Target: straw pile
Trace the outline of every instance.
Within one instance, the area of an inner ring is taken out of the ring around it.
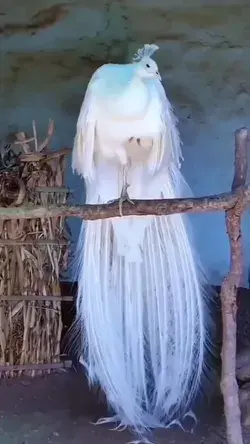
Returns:
[[[60,293],[60,272],[67,267],[69,237],[63,218],[51,219],[11,220],[0,221],[0,377],[6,376],[11,377],[25,373],[34,376],[35,370],[26,370],[30,364],[46,364],[50,372],[49,364],[60,362],[60,344],[62,329]],[[17,206],[25,203],[45,205],[51,203],[62,204],[66,203],[68,192],[64,187],[64,175],[66,155],[68,151],[64,149],[54,154],[49,148],[49,142],[53,132],[53,122],[50,120],[47,139],[39,145],[37,138],[35,124],[33,123],[33,137],[29,138],[23,133],[16,134],[13,141],[1,150],[0,181],[0,206]],[[6,366],[18,366],[19,372],[6,370]]]

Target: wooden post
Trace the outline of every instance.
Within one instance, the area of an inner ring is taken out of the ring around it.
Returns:
[[[241,219],[244,208],[244,197],[242,193],[242,196],[234,207],[226,212],[226,224],[230,245],[230,268],[229,273],[222,284],[221,291],[222,314],[223,328],[222,365],[221,386],[224,402],[224,408],[226,423],[227,444],[243,444],[239,402],[238,393],[238,388],[235,371],[236,369],[236,338],[237,326],[236,322],[237,306],[237,291],[240,284],[243,269],[242,264],[242,252]],[[238,187],[242,187],[245,185],[247,172],[247,144],[248,134],[247,129],[243,128],[240,130],[236,131],[235,137],[236,141],[235,152],[235,173],[231,191],[233,191]]]

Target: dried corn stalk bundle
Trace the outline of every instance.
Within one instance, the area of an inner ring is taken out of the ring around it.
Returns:
[[[45,364],[60,362],[60,343],[62,328],[60,294],[60,273],[67,265],[69,236],[63,218],[58,218],[0,221],[0,376],[7,376],[11,377],[22,372],[6,371],[6,366],[12,365]],[[18,133],[10,145],[16,156],[8,156],[11,160],[11,168],[3,160],[6,153],[1,149],[2,164],[6,168],[0,168],[0,206],[16,206],[25,203],[46,205],[51,203],[60,204],[65,204],[67,199],[67,191],[64,187],[64,174],[66,149],[53,154],[47,145],[53,132],[53,122],[49,123],[48,137],[40,145],[37,139],[35,125],[33,124],[34,137],[29,139],[24,133]],[[34,375],[34,370],[28,370],[29,374]]]

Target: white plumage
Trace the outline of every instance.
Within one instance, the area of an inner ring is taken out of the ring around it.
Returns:
[[[188,237],[184,217],[180,215],[167,216],[125,217],[83,222],[77,250],[78,266],[78,285],[77,318],[81,327],[83,352],[88,376],[91,384],[100,384],[114,413],[114,417],[104,419],[100,422],[117,421],[123,426],[128,426],[142,435],[149,428],[168,426],[172,421],[179,420],[186,414],[197,393],[206,366],[205,353],[210,346],[209,330],[211,326],[209,312],[205,313],[208,297],[203,288],[204,280],[196,263],[192,243]],[[72,160],[72,168],[85,178],[86,186],[86,202],[92,204],[108,202],[121,196],[121,201],[129,197],[126,193],[128,184],[130,199],[151,199],[179,197],[184,195],[187,186],[180,172],[181,149],[175,118],[163,88],[157,65],[150,57],[158,47],[154,45],[145,45],[131,64],[121,65],[109,64],[101,66],[92,76],[87,89],[78,120]]]

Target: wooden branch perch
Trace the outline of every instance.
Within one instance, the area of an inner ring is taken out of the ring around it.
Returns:
[[[243,190],[245,185],[247,173],[247,144],[248,134],[247,129],[243,128],[235,133],[235,173],[232,188],[232,193],[236,189],[240,190],[237,202],[234,207],[226,211],[226,223],[230,246],[230,270],[222,285],[221,290],[222,315],[223,325],[222,365],[221,388],[224,400],[224,409],[226,422],[227,444],[243,444],[238,393],[238,387],[235,374],[236,364],[236,333],[237,327],[236,323],[237,305],[236,297],[242,274],[242,252],[241,219],[244,208],[244,194]]]
[[[218,211],[225,211],[234,208],[238,202],[244,200],[244,205],[248,205],[250,201],[250,186],[240,186],[231,192],[197,198],[160,199],[148,200],[134,200],[134,205],[126,202],[123,205],[123,216],[134,215],[140,216],[147,215],[166,215],[180,213],[188,213]],[[41,218],[56,217],[76,217],[88,220],[94,220],[115,217],[120,217],[118,203],[111,204],[89,205],[90,204],[80,205],[49,205],[45,207],[41,206],[22,205],[18,207],[0,207],[0,220]]]

